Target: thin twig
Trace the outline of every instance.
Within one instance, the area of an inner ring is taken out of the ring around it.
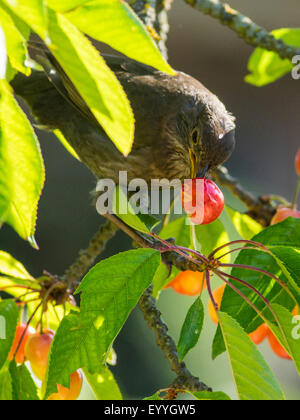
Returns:
[[[86,273],[93,264],[95,260],[103,251],[108,241],[113,238],[119,228],[113,223],[108,221],[103,225],[102,225],[98,231],[91,240],[87,249],[80,251],[78,259],[67,269],[64,275],[64,279],[67,283],[69,289],[76,282],[80,280]]]
[[[264,49],[278,53],[280,57],[284,59],[287,58],[291,60],[296,55],[300,55],[300,49],[287,44],[280,39],[276,39],[272,34],[262,27],[253,22],[250,18],[231,8],[229,4],[223,3],[218,0],[185,0],[186,3],[205,14],[209,15],[214,18],[219,20],[223,24],[229,27],[241,37],[247,43],[255,47],[260,47]]]
[[[220,184],[226,187],[247,206],[248,210],[248,215],[255,220],[265,227],[269,226],[273,217],[276,212],[276,208],[272,206],[270,200],[268,200],[268,197],[256,197],[251,193],[241,186],[238,180],[231,176],[228,172],[226,168],[221,167],[215,170],[214,175],[215,180]]]
[[[178,270],[183,271],[196,271],[203,272],[205,267],[200,261],[196,261],[187,254],[182,251],[182,253],[179,248],[175,251],[168,251],[169,247],[172,249],[172,246],[165,245],[151,237],[143,235],[135,230],[129,226],[116,216],[112,214],[105,214],[103,216],[113,223],[120,229],[135,241],[139,246],[143,248],[147,248],[158,249],[162,255],[162,259],[165,264],[175,266]]]
[[[164,353],[170,364],[171,369],[177,374],[176,387],[181,388],[183,387],[193,392],[200,391],[212,391],[208,386],[201,382],[189,372],[184,362],[179,361],[176,345],[174,341],[168,334],[168,329],[166,325],[162,320],[160,311],[156,307],[156,301],[152,295],[152,290],[150,287],[143,295],[139,303],[140,308],[150,328],[154,331],[158,345]]]
[[[168,12],[171,7],[173,0],[126,0],[131,7],[137,14],[146,26],[149,32],[158,46],[161,52],[165,59],[169,58],[168,57],[168,53],[166,45],[167,38],[169,30],[168,16]]]

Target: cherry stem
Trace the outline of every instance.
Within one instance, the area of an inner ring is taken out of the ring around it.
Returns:
[[[226,281],[223,276],[225,276],[242,284],[253,291],[254,292],[261,298],[268,308],[273,316],[275,321],[277,324],[284,338],[286,336],[285,335],[279,320],[269,301],[253,286],[246,282],[234,276],[228,274],[224,272],[217,270],[215,272],[222,280]],[[235,290],[245,299],[264,321],[266,323],[268,323],[268,319],[264,316],[263,311],[261,311],[253,304],[249,298],[248,298],[234,286],[229,282],[228,281],[227,285],[229,283],[231,287]]]
[[[209,260],[204,255],[197,251],[187,248],[179,246],[177,247],[182,250],[193,254],[197,256],[203,263],[208,264],[209,264]]]
[[[252,250],[264,252],[263,250],[256,247],[241,247],[231,250],[228,252],[219,257],[217,257],[218,262],[219,261],[228,255],[239,251],[246,250]]]
[[[242,297],[242,299],[246,301],[258,314],[261,318],[262,317],[265,322],[267,322],[267,320],[264,316],[262,312],[253,304],[249,298],[245,295],[236,287],[225,278],[225,276],[229,276],[227,274],[217,270],[216,269],[215,274],[223,281],[232,289],[238,294]]]
[[[220,264],[220,267],[239,268],[248,270],[261,273],[273,279],[278,283],[287,291],[288,289],[287,285],[281,280],[279,278],[272,274],[267,271],[257,267],[245,265],[237,264]]]
[[[169,242],[164,240],[157,235],[151,232],[151,236],[166,246],[167,248],[168,249],[163,252],[173,251],[184,257],[188,259],[196,264],[200,264],[200,262],[194,259],[183,252],[180,251],[184,251],[192,253],[198,257],[203,263],[207,264],[210,262],[209,261],[205,256],[198,252],[187,248],[174,245],[170,245],[170,243]]]
[[[233,280],[245,286],[250,289],[261,298],[268,308],[272,311],[272,309],[269,302],[255,287],[250,284],[239,278],[226,273],[222,271],[216,270],[216,274],[220,274]]]
[[[269,196],[269,198],[272,202],[273,201],[280,202],[281,203],[288,207],[292,204],[288,201],[288,200],[281,196],[277,195],[273,195]]]
[[[297,182],[295,194],[292,204],[292,208],[295,209],[297,208],[297,203],[300,190],[300,175],[298,176],[298,180]]]
[[[18,352],[26,334],[30,324],[34,318],[39,309],[42,305],[43,301],[42,303],[41,301],[34,311],[28,321],[26,325],[26,327],[20,339],[17,347],[13,357],[15,359],[16,356]]]
[[[211,259],[216,253],[225,248],[236,244],[243,243],[255,246],[258,248],[262,249],[267,252],[270,253],[270,250],[262,244],[254,241],[248,240],[236,240],[223,245],[216,249],[210,254],[208,258]],[[247,247],[244,248],[247,249]]]
[[[215,309],[218,314],[219,311],[219,307],[214,298],[211,286],[210,277],[210,276],[208,269],[205,273],[206,278],[207,288],[210,298]]]

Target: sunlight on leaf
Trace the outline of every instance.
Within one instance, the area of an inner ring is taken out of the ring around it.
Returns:
[[[6,75],[7,65],[7,59],[6,42],[5,35],[3,30],[1,26],[0,27],[0,79],[5,79]]]
[[[225,313],[219,311],[219,319],[229,359],[238,394],[241,400],[285,400],[284,395],[274,375],[260,353],[245,332],[235,320]]]
[[[98,400],[123,400],[122,395],[112,373],[106,366],[101,373],[97,373],[92,375],[84,368],[84,374],[87,380],[97,399]]]
[[[5,80],[0,81],[0,166],[2,169],[0,173],[0,221],[5,222],[12,226],[23,239],[27,239],[33,235],[35,230],[38,203],[44,183],[45,175],[43,161],[38,141],[34,132],[29,122],[13,96],[11,87]],[[10,115],[9,120],[6,115]]]
[[[30,68],[26,66],[27,52],[26,44],[26,40],[15,25],[13,20],[9,14],[5,12],[5,10],[0,7],[0,25],[3,29],[6,35],[6,43],[7,53],[12,67],[18,71],[23,73],[28,76],[31,72]]]
[[[129,154],[132,148],[134,131],[134,119],[130,104],[125,93],[116,77],[106,64],[104,60],[92,45],[88,39],[81,34],[77,28],[73,25],[62,15],[57,15],[53,12],[49,11],[49,34],[51,41],[48,45],[52,52],[79,92],[101,125],[120,151],[125,155]]]
[[[165,61],[154,41],[151,37],[147,29],[142,22],[133,11],[124,1],[116,0],[92,0],[84,3],[83,7],[79,7],[64,15],[83,32],[95,39],[108,44],[113,48],[133,59],[144,63],[164,72],[175,75],[176,73]]]
[[[293,65],[289,59],[281,59],[277,53],[268,51],[258,47],[251,56],[248,63],[248,68],[251,74],[250,74],[245,77],[245,81],[258,87],[264,86],[274,82],[285,75],[291,72],[293,68]],[[295,47],[300,47],[300,28],[281,28],[283,29],[278,29],[271,32],[275,37],[277,39],[282,39],[285,43]]]
[[[158,251],[147,249],[140,249],[121,253],[100,262],[86,275],[76,292],[81,294],[81,314],[72,313],[64,318],[55,336],[51,351],[46,393],[46,397],[55,391],[57,382],[68,387],[71,373],[82,367],[87,368],[90,374],[100,373],[114,340],[123,326],[129,315],[138,302],[145,289],[150,286],[155,272],[160,262],[160,255]],[[95,326],[95,322],[100,317],[104,318],[98,330]]]
[[[23,20],[29,24],[36,33],[40,34],[44,39],[47,35],[47,10],[44,4],[44,0],[1,0]]]

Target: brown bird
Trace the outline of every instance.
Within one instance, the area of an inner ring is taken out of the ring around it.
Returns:
[[[105,60],[122,85],[131,103],[136,121],[134,144],[132,151],[128,157],[124,157],[117,149],[96,120],[86,104],[66,74],[50,53],[46,53],[41,61],[46,72],[33,70],[29,78],[19,74],[12,82],[16,94],[24,98],[39,123],[48,130],[59,129],[78,154],[80,158],[98,178],[108,178],[118,182],[120,171],[128,171],[128,179],[141,178],[150,183],[151,179],[185,179],[197,176],[204,176],[207,171],[215,168],[228,159],[235,147],[235,119],[226,109],[222,102],[199,82],[189,75],[179,72],[174,77],[127,58],[104,55]]]

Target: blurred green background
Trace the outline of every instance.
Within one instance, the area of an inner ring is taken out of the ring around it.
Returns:
[[[237,150],[227,165],[233,175],[237,176],[243,184],[257,194],[277,193],[291,199],[295,188],[295,180],[293,160],[295,153],[300,145],[299,134],[300,83],[288,76],[272,85],[259,89],[245,83],[243,79],[247,72],[247,62],[252,49],[227,28],[222,26],[218,22],[195,11],[179,0],[175,0],[170,14],[169,61],[172,66],[194,76],[220,97],[227,107],[237,118]],[[7,226],[2,227],[0,239],[1,249],[5,250],[21,261],[33,275],[39,275],[43,269],[61,275],[76,257],[79,249],[84,248],[102,221],[93,207],[90,192],[95,186],[95,179],[84,166],[77,162],[66,152],[53,135],[39,131],[47,173],[47,179],[40,205],[37,235],[40,251],[34,251]],[[131,399],[142,398],[152,394],[158,389],[167,387],[175,378],[161,352],[156,346],[154,337],[137,309],[132,314],[116,341],[114,348],[118,354],[118,365],[113,370],[125,397]],[[212,362],[210,353],[215,327],[208,318],[198,346],[187,357],[187,363],[192,372],[217,391],[223,391],[236,398],[228,362],[225,355]],[[231,5],[251,17],[254,21],[270,30],[282,27],[299,27],[299,1],[270,0],[260,1],[232,0]],[[159,306],[174,338],[178,339],[180,328],[193,299],[177,295],[169,290],[161,294]],[[272,367],[290,399],[300,399],[300,382],[293,365],[274,356],[266,343],[261,348],[267,360]],[[130,247],[130,241],[121,233],[110,243],[103,258]],[[90,398],[89,392],[84,392],[82,398]]]

